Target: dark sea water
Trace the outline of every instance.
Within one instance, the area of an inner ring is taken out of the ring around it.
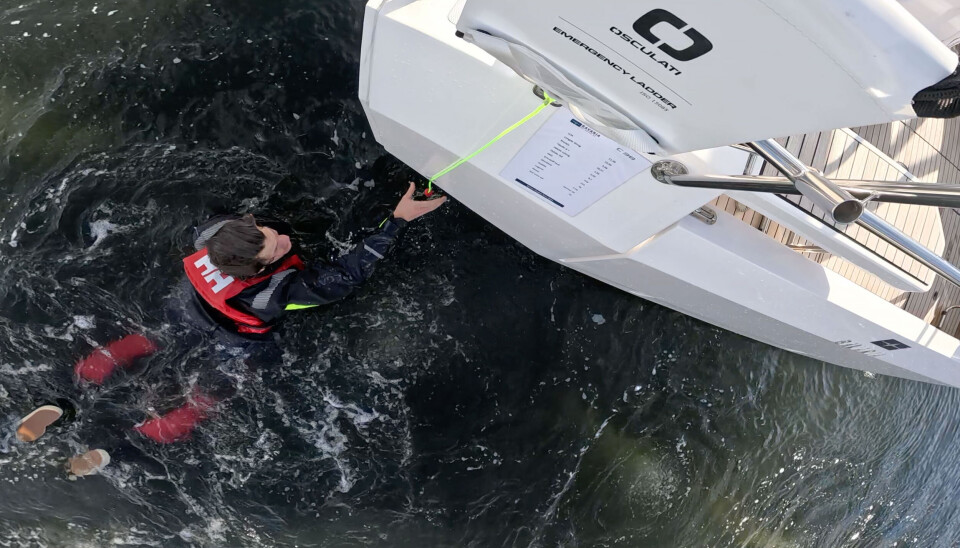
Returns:
[[[319,259],[341,251],[370,231],[413,175],[375,143],[356,97],[362,2],[323,0],[230,1],[0,0],[0,546],[634,547],[957,546],[960,542],[960,399],[957,390],[861,374],[778,351],[640,300],[542,260],[454,201],[412,227],[405,241],[365,288],[339,304],[293,317],[285,324],[282,365],[250,367],[241,356],[185,343],[184,327],[164,320],[163,303],[181,278],[180,260],[189,250],[188,229],[212,214],[248,210],[288,219],[309,256]],[[179,404],[211,369],[231,377],[239,392],[187,442],[162,447],[129,431],[152,407],[161,412]],[[96,346],[135,331],[152,336],[164,350],[98,388],[80,387],[72,378],[72,365]],[[12,430],[20,415],[51,399],[70,405],[74,414],[35,444],[16,443]],[[62,467],[67,457],[87,448],[124,445],[104,475],[70,482]]]

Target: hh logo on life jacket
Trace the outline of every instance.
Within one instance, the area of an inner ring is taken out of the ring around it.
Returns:
[[[656,45],[662,41],[653,31],[653,27],[661,23],[666,23],[682,31],[693,43],[682,49],[677,49],[666,43],[660,44],[658,48],[678,61],[690,61],[704,55],[713,49],[713,45],[706,37],[694,28],[689,28],[687,23],[675,15],[663,9],[655,9],[640,17],[633,25],[634,31],[646,40]]]
[[[215,295],[230,285],[235,279],[231,276],[223,276],[221,272],[211,263],[208,255],[204,255],[194,263],[195,268],[202,269],[201,274],[206,282],[212,285],[212,290]]]

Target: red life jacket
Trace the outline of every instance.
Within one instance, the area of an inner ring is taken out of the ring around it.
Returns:
[[[225,276],[211,263],[205,248],[183,259],[185,271],[192,285],[205,302],[229,318],[234,322],[239,333],[255,333],[260,334],[269,332],[272,327],[267,325],[260,319],[229,305],[227,301],[238,295],[244,290],[267,280],[276,274],[290,269],[303,270],[305,265],[297,255],[292,255],[286,259],[273,271],[253,277],[242,279],[236,279],[231,276]]]

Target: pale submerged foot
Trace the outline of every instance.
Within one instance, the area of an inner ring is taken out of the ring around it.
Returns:
[[[68,464],[69,472],[74,476],[80,477],[97,474],[105,468],[110,462],[110,456],[105,450],[99,449],[95,449],[69,459]]]
[[[25,442],[31,442],[35,441],[45,433],[46,428],[58,420],[63,414],[63,409],[54,405],[45,405],[38,408],[26,416],[18,422],[16,435],[19,440]]]

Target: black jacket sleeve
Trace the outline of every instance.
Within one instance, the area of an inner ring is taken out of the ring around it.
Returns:
[[[322,262],[309,265],[302,271],[296,271],[284,277],[266,306],[261,302],[255,309],[244,294],[239,295],[239,304],[267,323],[275,322],[288,311],[328,304],[344,298],[365,282],[374,273],[377,262],[388,254],[406,227],[406,221],[390,217],[383,226],[380,232],[366,238],[351,251],[342,255],[330,263]]]
[[[286,305],[316,305],[327,304],[344,298],[361,285],[373,274],[377,262],[390,251],[406,224],[404,220],[391,218],[385,224],[380,232],[366,238],[351,251],[341,256],[329,264],[315,264],[302,271],[290,285],[286,297]]]

